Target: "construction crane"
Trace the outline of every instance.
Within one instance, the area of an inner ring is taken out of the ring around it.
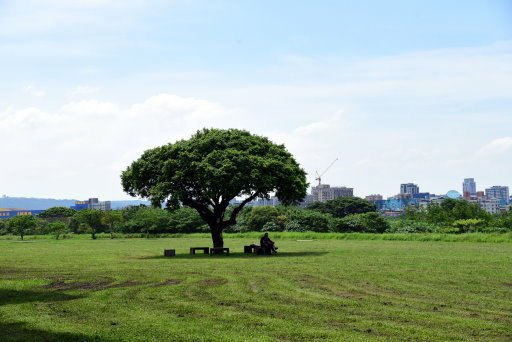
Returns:
[[[317,170],[316,172],[316,176],[315,180],[318,180],[318,185],[321,185],[321,178],[333,165],[338,159],[337,157],[320,175]]]

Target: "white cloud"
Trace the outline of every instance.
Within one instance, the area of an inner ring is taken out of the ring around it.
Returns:
[[[206,126],[217,127],[229,127],[230,111],[226,110],[220,105],[206,100],[182,97],[166,94],[160,94],[149,98],[144,102],[127,107],[122,107],[114,103],[94,100],[72,102],[64,105],[55,111],[47,111],[34,107],[18,109],[11,107],[0,112],[0,145],[14,147],[2,150],[2,158],[10,161],[9,166],[0,168],[0,179],[12,179],[16,181],[6,185],[3,191],[7,193],[30,194],[36,196],[39,190],[43,196],[65,197],[90,196],[97,194],[103,194],[112,198],[124,197],[119,184],[119,174],[130,162],[139,157],[144,150],[183,138]]]
[[[0,117],[1,121],[0,126],[1,127],[6,129],[5,135],[9,129],[21,128],[25,128],[36,127],[40,125],[53,124],[57,123],[59,121],[59,117],[55,115],[52,115],[39,109],[40,108],[31,107],[18,110],[14,110],[11,106],[11,108],[7,108],[4,112],[0,112]],[[9,146],[7,144],[3,146]]]
[[[159,116],[162,120],[177,120],[198,121],[209,120],[222,115],[223,109],[221,106],[215,103],[200,99],[189,97],[183,97],[167,94],[160,94],[149,98],[141,104],[136,104],[131,107],[130,111],[133,116],[143,116],[150,112],[155,116]],[[183,117],[176,117],[173,113],[180,113],[184,114]]]
[[[481,156],[492,155],[502,154],[506,153],[510,151],[512,152],[512,137],[505,137],[501,138],[498,138],[493,140],[481,148],[478,152]]]
[[[95,100],[83,100],[85,101],[72,102],[65,105],[61,107],[61,113],[66,114],[75,119],[78,117],[83,117],[88,119],[99,116],[103,117],[108,116],[115,116],[120,110],[119,106],[113,103],[109,102],[102,102]]]
[[[37,97],[42,97],[45,95],[45,91],[36,87],[36,86],[33,85],[32,84],[25,86],[22,89],[23,92],[32,96]]]
[[[91,86],[78,86],[76,87],[70,91],[70,96],[73,98],[81,97],[85,97],[93,95],[99,92],[99,88]]]
[[[298,136],[307,137],[305,136],[323,135],[323,136],[332,134],[335,132],[339,132],[343,129],[342,125],[342,111],[338,111],[333,115],[324,120],[318,121],[313,122],[306,125],[295,128],[294,131]]]

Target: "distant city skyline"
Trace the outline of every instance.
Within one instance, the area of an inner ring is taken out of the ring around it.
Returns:
[[[464,178],[473,177],[481,191],[496,185],[512,186],[512,2],[504,0],[484,0],[428,2],[394,1],[280,2],[116,0],[78,1],[50,0],[0,1],[0,144],[1,148],[0,193],[13,197],[130,199],[120,186],[120,173],[145,150],[187,137],[203,127],[242,128],[284,144],[306,171],[310,187],[316,184],[314,171],[323,172],[335,158],[340,158],[322,177],[322,183],[337,187],[354,188],[354,195],[361,197],[372,194],[396,195],[402,182],[418,184],[423,192],[444,193],[460,189]]]
[[[344,187],[338,187],[334,185],[324,183],[318,184],[310,184],[308,188],[308,196],[312,196],[310,200],[317,201],[325,201],[325,199],[314,192],[320,188],[324,188],[328,189],[332,186],[334,193],[337,191],[343,193],[344,197],[354,196],[364,198],[379,196],[383,198],[391,198],[397,195],[402,195],[407,194],[411,195],[420,194],[430,194],[438,196],[443,196],[451,192],[459,193],[460,197],[469,199],[472,196],[474,196],[479,193],[485,194],[487,196],[491,194],[500,193],[500,197],[510,198],[508,190],[510,185],[494,185],[484,188],[479,189],[476,185],[475,178],[464,178],[461,189],[452,188],[445,191],[438,192],[427,190],[420,192],[419,185],[414,183],[401,183],[397,192],[389,194],[384,194],[375,192],[364,195],[355,195],[353,192],[354,188]],[[12,198],[21,197],[30,198],[34,196],[10,196],[2,193],[1,198]],[[43,197],[48,199],[71,200],[77,200],[78,197],[61,198],[57,197],[53,198]],[[465,189],[469,186],[470,189],[474,189],[474,192],[469,191],[465,197]],[[331,199],[338,196],[331,194],[331,198],[326,199]]]

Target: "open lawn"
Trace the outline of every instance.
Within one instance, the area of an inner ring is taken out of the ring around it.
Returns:
[[[225,243],[233,253],[229,256],[187,255],[190,246],[211,246],[211,240],[197,237],[168,239],[34,240],[0,240],[0,341],[9,341],[242,341],[512,341],[512,243],[345,240],[319,240],[311,241],[277,240],[280,253],[275,256],[242,255],[243,245],[256,242],[256,238],[228,238]],[[172,259],[162,257],[164,248],[176,248],[178,255]]]

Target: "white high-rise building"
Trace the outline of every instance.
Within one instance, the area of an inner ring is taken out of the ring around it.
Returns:
[[[495,199],[491,199],[481,198],[477,202],[480,207],[481,208],[487,212],[493,214],[497,214],[500,210],[500,205],[499,200]]]
[[[327,184],[320,184],[320,185],[312,187],[312,194],[314,202],[323,202],[337,198],[342,197],[353,197],[353,188],[341,187],[331,187]]]

